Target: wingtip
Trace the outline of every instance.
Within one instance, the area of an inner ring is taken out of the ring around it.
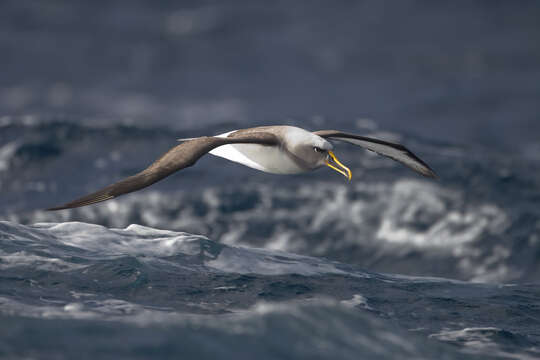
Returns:
[[[421,172],[422,175],[429,178],[433,179],[437,181],[441,179],[440,178],[435,171],[428,167],[425,171]]]
[[[61,205],[44,209],[44,211],[55,211],[68,209],[73,207],[69,206],[67,205],[69,204],[63,204],[65,205]]]
[[[95,194],[91,194],[75,201],[61,205],[45,209],[45,211],[54,211],[68,209],[76,208],[80,207],[94,204],[106,201],[116,197],[109,194],[103,194],[96,197]]]
[[[44,211],[55,211],[69,209],[69,207],[59,206],[57,207],[53,207],[44,209]]]

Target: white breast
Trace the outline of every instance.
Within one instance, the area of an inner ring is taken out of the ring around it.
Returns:
[[[215,156],[221,157],[264,172],[279,174],[293,174],[307,171],[300,167],[291,159],[287,153],[276,146],[266,146],[255,144],[228,144],[213,149],[209,153]],[[220,137],[225,137],[233,131],[222,134],[216,136]]]

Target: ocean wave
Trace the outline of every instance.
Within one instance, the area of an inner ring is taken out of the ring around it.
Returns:
[[[417,270],[411,274],[426,274],[450,276],[479,281],[506,281],[518,278],[521,274],[511,261],[512,244],[500,242],[493,247],[483,246],[487,239],[505,237],[512,223],[505,210],[494,203],[468,203],[463,191],[450,190],[423,180],[402,179],[388,184],[359,183],[347,185],[318,182],[299,184],[282,189],[263,184],[246,184],[242,189],[232,190],[211,186],[197,193],[176,192],[168,193],[149,192],[132,195],[97,206],[54,213],[39,211],[11,216],[10,220],[26,223],[76,220],[121,227],[133,222],[139,222],[152,227],[175,229],[204,234],[225,244],[255,246],[276,250],[290,251],[318,256],[323,256],[382,270],[377,264],[383,260],[387,271],[399,271],[408,268]],[[427,264],[410,268],[407,259],[412,252],[423,258],[445,263],[444,272],[433,271]]]
[[[346,274],[352,276],[369,276],[359,272],[348,272],[338,269],[332,262],[306,256],[262,249],[248,249],[220,244],[202,236],[165,230],[159,230],[133,224],[124,229],[109,229],[99,225],[75,222],[57,224],[38,223],[32,227],[32,231],[39,233],[40,243],[48,242],[51,250],[40,246],[36,248],[38,252],[52,255],[59,246],[65,246],[61,252],[63,258],[41,256],[24,251],[10,253],[0,252],[0,268],[5,269],[18,266],[25,266],[54,271],[66,271],[85,267],[79,263],[68,263],[66,259],[70,256],[75,256],[79,259],[84,258],[92,260],[126,256],[144,257],[144,261],[154,258],[163,259],[180,255],[200,258],[198,263],[209,270],[242,274],[276,275],[295,274],[307,276],[321,274]],[[0,229],[1,233],[24,233],[27,227],[4,222],[0,222],[4,229]],[[26,245],[29,252],[37,244]]]
[[[369,359],[394,359],[396,354],[414,359],[458,359],[469,358],[466,354],[460,353],[448,346],[402,330],[391,324],[328,300],[323,300],[305,304],[277,304],[259,303],[247,312],[218,316],[180,316],[155,310],[141,311],[137,308],[123,302],[113,301],[103,302],[92,313],[79,304],[69,304],[60,309],[39,310],[39,315],[48,320],[18,319],[18,326],[12,327],[12,331],[3,335],[4,342],[0,343],[0,352],[15,355],[29,355],[22,329],[32,332],[47,341],[32,344],[31,349],[46,357],[69,358],[73,356],[87,358],[112,354],[116,357],[144,358],[151,352],[158,352],[162,358],[181,352],[183,356],[201,359],[212,358],[250,358],[273,359],[277,357],[284,359],[321,359],[326,358],[357,359],[359,354]],[[62,335],[85,332],[84,342],[74,341],[61,344],[62,354],[56,353]],[[115,321],[117,312],[137,313],[135,321],[124,324]],[[100,317],[106,317],[108,321],[97,323],[94,314],[101,311]],[[0,316],[4,324],[11,326],[14,318]],[[78,321],[66,322],[66,313]],[[55,338],[47,335],[54,328]],[[0,307],[5,305],[0,297]]]
[[[31,226],[2,221],[0,225],[0,318],[5,327],[15,321],[19,324],[2,338],[12,340],[0,343],[0,352],[19,354],[26,340],[14,336],[21,331],[36,331],[43,335],[53,326],[67,333],[85,328],[97,329],[85,335],[86,343],[98,344],[105,340],[98,335],[104,331],[116,334],[115,341],[106,344],[117,353],[127,337],[144,342],[150,332],[157,332],[161,339],[175,337],[174,350],[213,338],[217,347],[227,348],[241,339],[249,343],[241,352],[247,354],[260,354],[262,347],[273,354],[288,350],[291,357],[309,357],[316,353],[323,357],[354,358],[361,352],[375,358],[393,358],[397,352],[416,358],[432,358],[441,352],[449,359],[463,358],[474,349],[475,354],[491,355],[473,344],[477,333],[469,329],[496,329],[502,336],[489,336],[489,340],[503,355],[513,351],[520,356],[532,355],[539,342],[534,330],[536,326],[537,286],[475,284],[441,278],[417,277],[367,272],[358,267],[329,260],[274,250],[221,244],[203,236],[135,225],[121,229],[77,222],[36,224]],[[66,354],[87,347],[78,345],[63,347]],[[47,352],[52,350],[33,343],[32,348]],[[504,315],[509,310],[516,315],[510,318]],[[466,327],[463,331],[455,327],[462,324]],[[153,340],[148,346],[159,346]],[[444,343],[461,346],[456,348]]]

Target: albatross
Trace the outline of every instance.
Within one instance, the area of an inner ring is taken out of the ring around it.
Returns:
[[[107,186],[100,190],[67,203],[46,210],[59,210],[80,207],[105,201],[149,186],[175,172],[194,165],[198,159],[208,153],[264,172],[278,174],[294,174],[307,172],[327,166],[351,180],[352,176],[350,169],[340,162],[334,153],[332,141],[339,141],[353,144],[400,162],[420,174],[430,178],[437,178],[435,172],[423,161],[402,145],[378,139],[357,135],[335,130],[321,130],[313,132],[294,126],[278,125],[236,130],[214,136],[207,136],[185,139],[177,139],[182,143],[170,149],[143,171]]]

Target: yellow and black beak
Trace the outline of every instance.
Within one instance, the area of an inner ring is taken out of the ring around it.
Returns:
[[[350,181],[352,177],[352,174],[349,168],[344,165],[340,162],[332,151],[328,151],[329,156],[325,162],[326,165],[331,168],[345,176]],[[331,164],[329,159],[333,160],[333,161],[336,165]]]

